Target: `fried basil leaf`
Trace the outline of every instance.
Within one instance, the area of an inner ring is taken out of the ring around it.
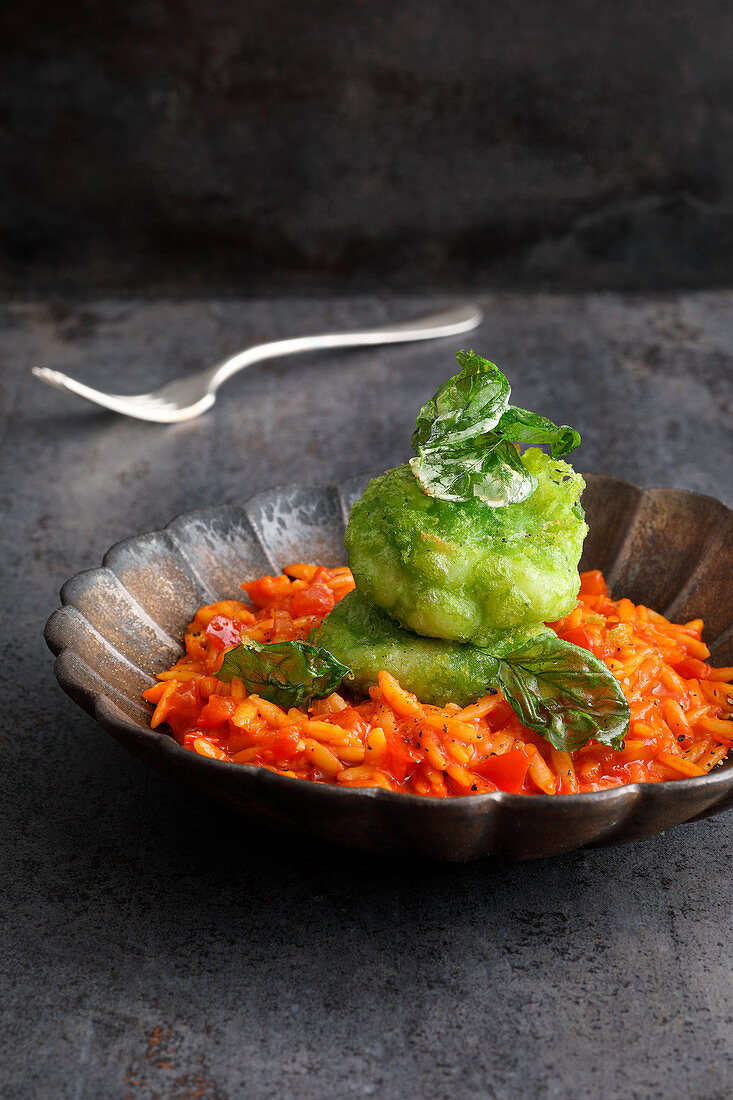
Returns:
[[[575,751],[592,738],[617,750],[622,750],[630,719],[629,706],[616,679],[605,664],[585,649],[551,635],[540,635],[518,650],[499,660],[498,680],[509,702],[522,723],[539,734],[561,751]]]
[[[295,707],[306,708],[314,698],[324,698],[336,690],[350,670],[325,649],[301,641],[288,641],[265,644],[250,641],[226,652],[221,666],[216,675],[219,680],[229,681],[236,677],[242,681],[247,691],[285,708]]]
[[[557,426],[549,419],[527,410],[514,406],[510,406],[502,416],[495,430],[505,438],[513,441],[536,446],[550,446],[552,458],[560,458],[572,452],[580,443],[580,435],[568,425]]]
[[[511,390],[507,379],[494,364],[470,351],[461,350],[456,355],[461,371],[446,381],[427,404],[422,407],[418,415],[416,429],[412,437],[412,445],[416,453],[448,444],[453,445],[485,433],[496,425],[507,408]]]
[[[492,507],[521,502],[527,499],[536,488],[536,480],[523,463],[515,447],[494,433],[489,433],[480,439],[455,446],[421,452],[418,456],[410,460],[410,466],[422,489],[427,495],[450,501],[463,502],[475,498]]]
[[[410,463],[412,471],[426,495],[462,503],[475,498],[494,508],[526,500],[536,488],[535,480],[525,467],[513,443],[549,446],[554,459],[570,453],[580,442],[580,435],[567,425],[557,426],[547,418],[508,404],[511,390],[506,378],[494,364],[470,351],[460,351],[456,358],[462,370],[443,384],[432,399],[420,411],[412,441],[416,456]]]

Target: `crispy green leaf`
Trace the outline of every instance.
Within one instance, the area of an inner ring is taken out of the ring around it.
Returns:
[[[336,690],[350,670],[325,649],[301,641],[291,641],[263,644],[251,640],[226,652],[221,666],[216,675],[219,680],[229,681],[236,677],[241,679],[247,691],[283,707],[307,707],[314,698],[324,698]]]
[[[496,432],[505,438],[513,441],[536,446],[550,446],[553,459],[569,454],[580,444],[580,435],[568,425],[557,426],[549,419],[527,410],[514,406],[509,406],[497,425]]]
[[[410,461],[410,465],[423,491],[428,495],[451,501],[466,501],[476,497],[491,507],[520,502],[528,498],[536,486],[535,478],[524,465],[514,446],[494,433],[489,433],[477,441],[469,441],[460,445],[422,452]]]
[[[511,390],[506,378],[494,364],[470,351],[459,351],[456,357],[462,371],[447,380],[418,414],[416,430],[411,439],[415,452],[473,439],[493,428],[507,408]]]
[[[630,714],[628,704],[615,677],[604,663],[584,649],[551,635],[540,635],[518,650],[499,660],[498,680],[508,700],[523,724],[538,733],[561,751],[575,751],[592,738],[620,751],[629,727]]]
[[[433,398],[420,411],[412,441],[416,456],[409,464],[425,494],[450,501],[463,502],[477,498],[493,508],[521,502],[531,495],[537,485],[512,443],[520,443],[549,446],[555,459],[571,452],[580,442],[579,434],[567,425],[557,426],[549,419],[508,404],[511,391],[506,378],[494,364],[470,351],[461,351],[456,355],[461,370],[441,386]]]
[[[580,440],[579,433],[564,422],[559,427],[545,416],[540,416],[535,412],[519,408],[515,405],[510,405],[496,426],[496,432],[506,439],[510,439],[517,443],[529,443],[539,447],[549,447],[554,459],[561,459],[563,455],[575,450]]]

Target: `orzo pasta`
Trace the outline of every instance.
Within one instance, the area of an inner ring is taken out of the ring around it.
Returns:
[[[262,643],[305,640],[339,600],[355,586],[349,569],[300,564],[289,565],[282,574],[244,583],[249,602],[224,601],[200,608],[185,634],[185,654],[144,696],[156,706],[150,725],[167,724],[180,744],[200,755],[262,767],[290,777],[349,787],[374,787],[436,797],[461,796],[498,791],[544,794],[591,792],[635,782],[655,782],[704,775],[722,761],[733,743],[733,668],[714,669],[706,662],[710,652],[701,638],[702,620],[675,625],[654,611],[627,599],[613,600],[599,571],[583,572],[577,605],[567,616],[550,625],[560,638],[590,651],[610,668],[628,702],[631,716],[629,732],[621,752],[592,740],[573,752],[560,751],[521,723],[499,689],[467,705],[425,706],[384,670],[365,699],[349,695],[347,680],[339,690],[303,709],[283,707],[246,691],[241,679],[224,682],[215,677],[225,653],[246,637]]]

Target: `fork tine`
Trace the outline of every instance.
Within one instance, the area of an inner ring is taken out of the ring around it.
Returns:
[[[162,423],[175,423],[193,419],[212,405],[215,399],[213,394],[208,394],[197,402],[184,407],[173,401],[153,395],[134,395],[128,396],[105,393],[77,381],[61,372],[46,368],[32,367],[32,373],[39,379],[61,390],[81,397],[97,405],[113,411],[147,421]]]
[[[121,411],[120,403],[130,400],[117,395],[105,393],[78,381],[60,372],[47,368],[32,367],[32,372],[36,377],[61,390],[84,398],[92,402],[115,411]]]
[[[31,372],[34,376],[63,391],[82,396],[90,400],[97,402],[104,398],[110,398],[122,401],[147,402],[155,398],[154,393],[135,395],[109,394],[86,385],[63,373],[49,368],[41,367],[32,367]]]

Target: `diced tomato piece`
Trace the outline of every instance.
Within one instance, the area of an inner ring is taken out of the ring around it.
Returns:
[[[697,680],[709,679],[712,670],[710,666],[699,659],[688,656],[681,661],[675,664],[675,671],[682,677],[688,679],[699,679]]]
[[[561,636],[564,640],[590,651],[592,647],[590,636],[586,629],[581,626],[577,626],[562,632]]]
[[[315,583],[295,594],[291,601],[291,609],[294,617],[311,616],[323,617],[331,611],[335,603],[335,595],[325,584]]]
[[[498,789],[510,793],[519,793],[523,785],[530,761],[528,756],[523,749],[512,749],[503,754],[492,756],[469,769],[494,783]]]
[[[178,736],[183,731],[189,729],[194,725],[201,703],[200,696],[194,680],[189,680],[179,685],[176,690],[169,698],[167,702],[164,720]]]
[[[328,719],[331,724],[336,725],[351,732],[362,736],[366,734],[368,728],[367,724],[361,716],[356,708],[348,706],[337,712],[328,715]]]
[[[289,595],[291,588],[291,581],[286,575],[271,577],[263,577],[251,582],[242,583],[242,588],[246,591],[252,603],[259,607],[264,607],[274,603]]]
[[[384,763],[379,765],[391,774],[398,783],[402,783],[419,759],[418,755],[413,751],[408,741],[398,732],[393,735],[386,732],[386,748],[384,756]]]
[[[250,747],[253,743],[253,738],[251,732],[238,728],[230,722],[227,730],[220,730],[218,733],[218,738],[221,745],[228,753],[232,755]]]
[[[211,729],[226,723],[233,714],[237,706],[237,702],[229,696],[212,695],[201,711],[196,724],[205,729]]]
[[[272,754],[275,761],[280,766],[287,766],[297,753],[300,736],[298,730],[293,727],[284,727],[278,733],[275,741],[272,746]]]
[[[580,596],[599,596],[608,597],[610,591],[600,570],[592,570],[580,573]]]
[[[273,627],[270,636],[270,641],[275,642],[288,641],[297,637],[299,631],[295,627],[291,616],[288,612],[280,610],[274,610],[272,613]]]
[[[207,626],[205,633],[211,644],[215,649],[220,650],[241,644],[242,623],[223,615],[215,615]]]

